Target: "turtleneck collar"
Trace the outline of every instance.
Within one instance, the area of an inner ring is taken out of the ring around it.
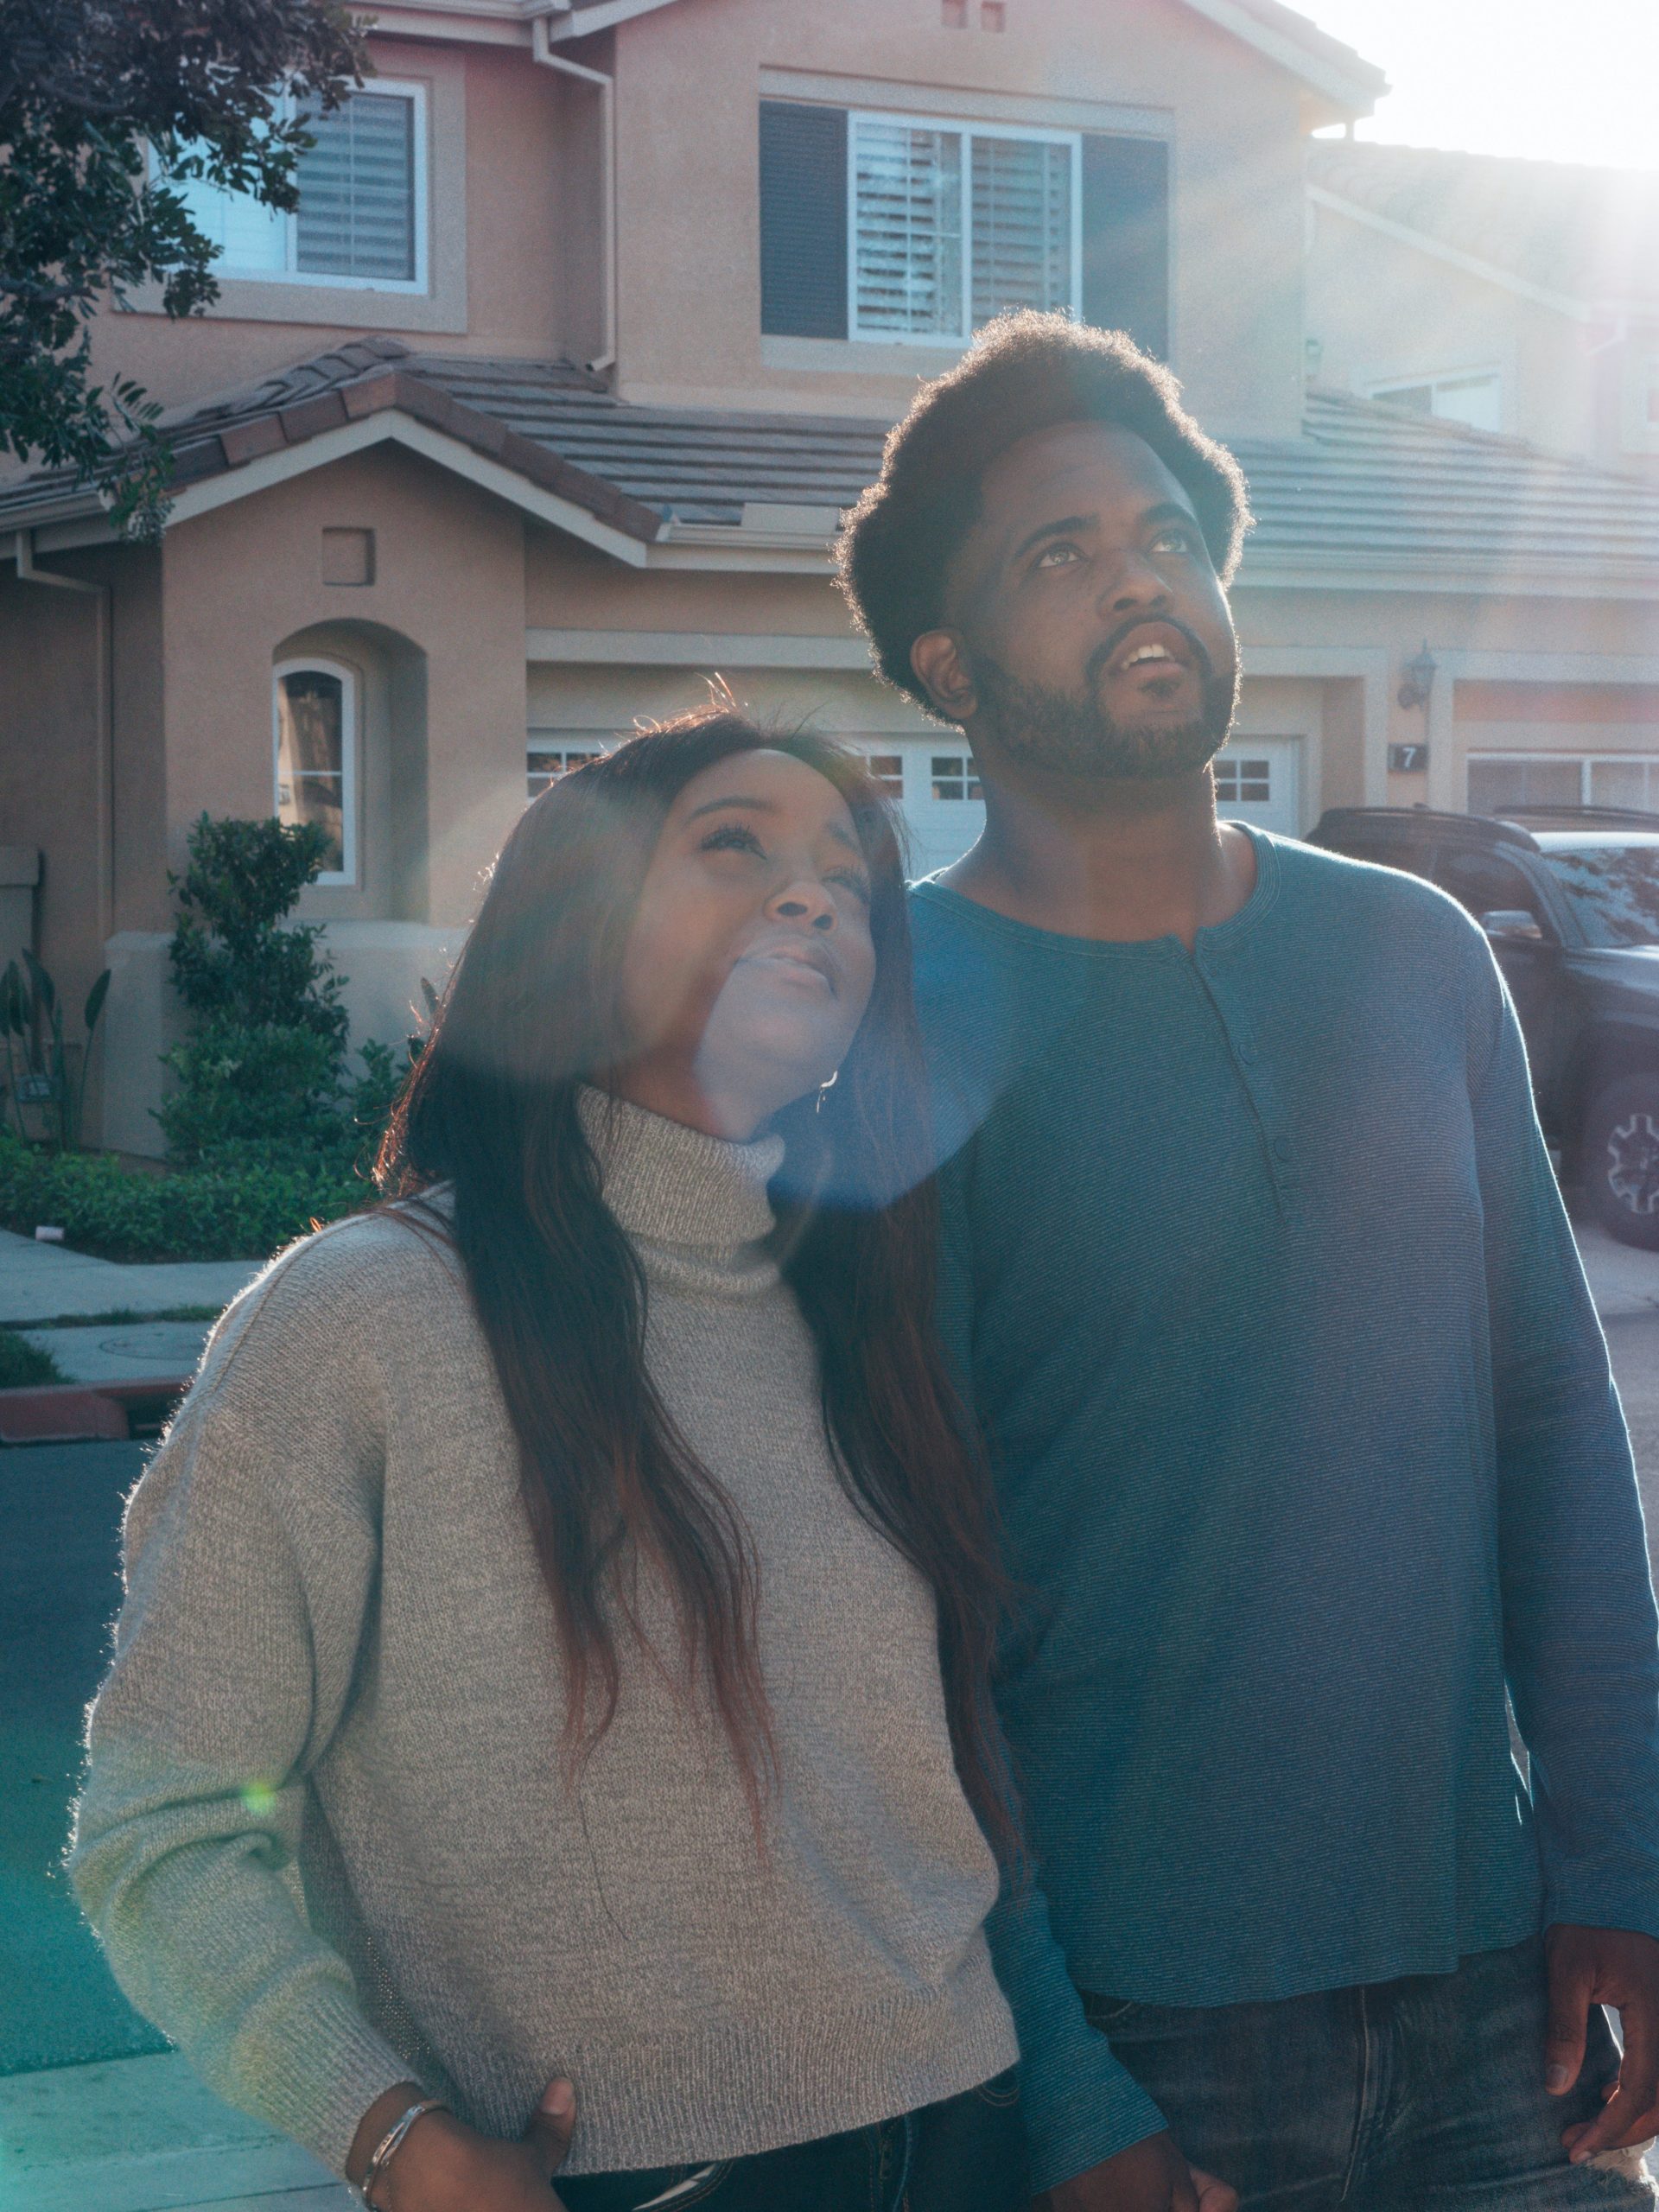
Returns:
[[[785,1148],[781,1137],[766,1136],[748,1143],[723,1141],[586,1085],[578,1096],[583,1131],[601,1165],[604,1201],[626,1232],[636,1241],[670,1245],[684,1251],[728,1258],[767,1237],[776,1224],[766,1188],[781,1164]]]

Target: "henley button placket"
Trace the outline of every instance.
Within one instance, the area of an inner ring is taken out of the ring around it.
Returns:
[[[1281,1213],[1288,1217],[1294,1210],[1294,1195],[1299,1185],[1295,1149],[1246,1014],[1232,987],[1220,979],[1216,970],[1220,955],[1217,950],[1200,947],[1192,956],[1192,967],[1208,997],[1228,1041],[1241,1085],[1260,1129],[1268,1170]]]

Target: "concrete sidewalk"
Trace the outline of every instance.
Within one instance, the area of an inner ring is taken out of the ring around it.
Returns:
[[[258,1272],[263,1262],[251,1260],[122,1264],[0,1230],[0,1325],[13,1325],[79,1315],[95,1316],[119,1311],[155,1313],[187,1306],[224,1306]]]
[[[179,2054],[167,2053],[23,2075],[0,2080],[0,2212],[171,2212],[188,2206],[198,2212],[346,2212],[361,2200],[296,2145],[225,2105],[202,2087]]]
[[[1622,1245],[1593,1223],[1575,1217],[1574,1227],[1580,1254],[1598,1311],[1604,1320],[1659,1311],[1659,1253]]]

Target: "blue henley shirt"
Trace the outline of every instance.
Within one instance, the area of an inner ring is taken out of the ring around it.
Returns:
[[[1122,1999],[1204,2007],[1438,1972],[1560,1920],[1659,1933],[1659,1638],[1630,1452],[1601,1336],[1534,1112],[1522,1040],[1486,944],[1459,906],[1414,879],[1254,833],[1258,881],[1243,909],[1196,942],[1096,943],[1014,923],[931,881],[912,892],[918,999],[935,1090],[945,1226],[942,1325],[989,1440],[1020,1605],[1000,1694],[1044,1893],[1004,1912],[1000,1938],[1033,2086],[1039,2173],[1074,2172],[1157,2122],[1084,2024],[1066,1980]],[[1530,1788],[1510,1757],[1505,1688],[1530,1756]]]

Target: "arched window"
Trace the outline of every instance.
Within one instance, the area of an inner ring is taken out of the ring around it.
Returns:
[[[330,660],[316,658],[278,664],[273,674],[275,810],[283,823],[316,823],[331,840],[330,856],[318,881],[324,886],[357,883],[356,792],[358,744],[357,683],[351,669]]]

